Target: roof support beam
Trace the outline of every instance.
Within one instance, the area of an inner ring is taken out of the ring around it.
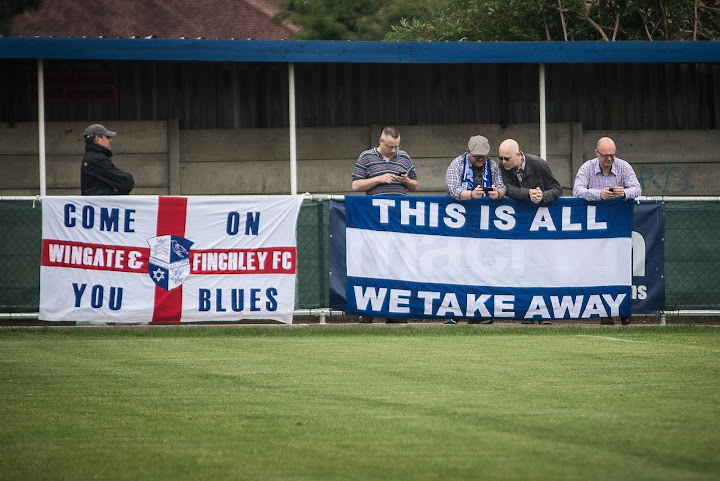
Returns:
[[[291,61],[288,65],[289,111],[289,130],[290,164],[290,191],[291,195],[297,195],[297,156],[296,133],[296,117],[295,94],[295,82],[294,65]]]
[[[44,75],[44,70],[43,59],[37,59],[37,80],[38,116],[39,168],[40,196],[46,196],[46,161],[45,128],[45,114]]]
[[[539,95],[540,139],[540,157],[547,160],[546,115],[546,105],[545,82],[545,65],[541,63],[539,66]]]

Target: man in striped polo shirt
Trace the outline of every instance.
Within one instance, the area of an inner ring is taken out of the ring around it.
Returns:
[[[406,195],[407,190],[414,192],[418,190],[417,173],[410,157],[405,151],[399,150],[400,142],[400,134],[397,128],[389,126],[383,129],[377,146],[361,153],[355,165],[352,175],[352,190],[358,192],[365,191],[367,195]],[[390,323],[407,323],[406,320],[376,318],[361,316],[358,322],[363,323],[383,322]]]
[[[389,126],[383,129],[378,146],[361,153],[355,165],[352,175],[352,190],[358,192],[365,191],[367,195],[405,195],[408,190],[414,192],[418,190],[417,173],[410,157],[405,151],[399,150],[400,140],[399,129]]]

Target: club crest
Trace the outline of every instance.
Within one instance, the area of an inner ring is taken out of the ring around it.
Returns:
[[[148,265],[148,273],[155,284],[169,291],[181,285],[188,276],[190,271],[189,258],[190,248],[194,242],[179,236],[167,235],[150,238],[146,240],[150,247],[150,257]]]

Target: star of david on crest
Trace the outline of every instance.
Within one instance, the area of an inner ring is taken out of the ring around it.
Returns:
[[[181,285],[188,276],[190,272],[190,264],[189,260],[190,248],[193,242],[183,237],[172,235],[165,235],[146,239],[150,247],[150,259],[148,265],[148,273],[155,284],[164,289],[169,291]]]

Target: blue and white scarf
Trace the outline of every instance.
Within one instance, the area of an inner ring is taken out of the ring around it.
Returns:
[[[470,162],[467,151],[464,155],[464,162],[462,176],[462,186],[464,190],[472,190],[475,188],[474,171],[473,165]],[[492,176],[490,164],[490,157],[487,157],[483,168],[482,181],[482,187],[492,187]]]

